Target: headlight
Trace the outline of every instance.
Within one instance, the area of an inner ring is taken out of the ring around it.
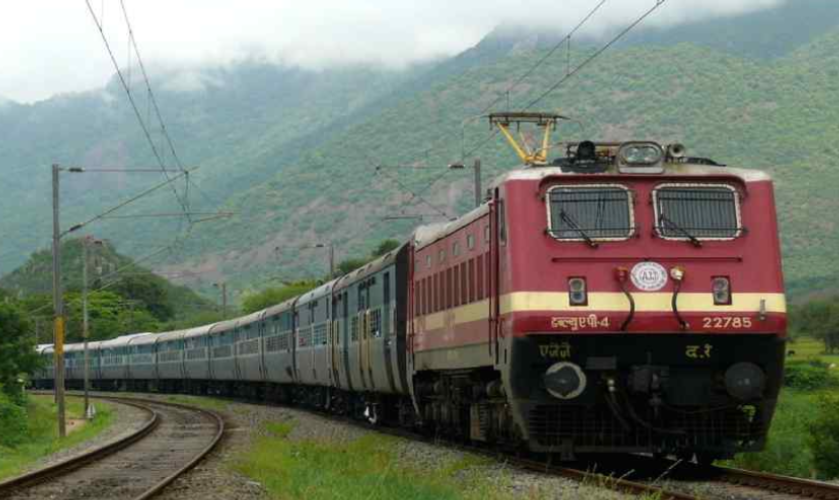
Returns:
[[[747,401],[757,399],[762,395],[765,384],[765,374],[761,368],[755,364],[750,362],[741,362],[733,365],[726,370],[725,375],[725,384],[727,392],[733,397],[742,401]]]
[[[585,278],[576,277],[568,279],[569,301],[570,305],[575,306],[582,306],[587,305],[587,287]]]
[[[620,157],[625,164],[632,165],[640,165],[642,166],[653,165],[661,161],[663,157],[663,151],[659,145],[652,143],[631,143],[622,146],[619,152]]]
[[[559,362],[552,365],[545,373],[543,377],[544,386],[551,395],[559,399],[566,400],[575,398],[581,394],[586,388],[587,380],[585,374],[579,366],[573,363],[567,362]]]
[[[714,277],[712,280],[712,291],[715,305],[731,305],[732,303],[730,282],[728,277]]]

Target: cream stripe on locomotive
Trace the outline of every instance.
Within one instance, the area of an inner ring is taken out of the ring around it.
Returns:
[[[596,311],[629,312],[628,300],[623,293],[605,292],[596,292],[588,294],[588,306],[570,306],[568,292],[515,292],[501,297],[501,314],[532,311],[556,311],[583,312]],[[786,302],[784,294],[776,293],[733,293],[731,305],[715,305],[711,293],[680,293],[678,297],[678,307],[680,312],[756,313],[762,310],[767,313],[786,313]],[[448,310],[424,316],[424,330],[433,330],[445,327],[447,315],[454,315],[453,324],[467,323],[488,318],[488,299]],[[672,313],[671,301],[673,294],[669,293],[633,293],[637,313],[652,312]]]

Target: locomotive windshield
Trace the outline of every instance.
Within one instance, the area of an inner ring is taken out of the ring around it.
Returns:
[[[661,238],[696,240],[705,239],[732,239],[738,237],[742,231],[740,220],[738,194],[733,187],[725,185],[664,185],[653,191],[657,225],[656,229]]]
[[[633,217],[630,192],[625,187],[614,185],[586,185],[584,186],[555,186],[548,191],[549,203],[550,225],[549,232],[554,238],[571,241],[624,240],[630,237],[634,231]]]

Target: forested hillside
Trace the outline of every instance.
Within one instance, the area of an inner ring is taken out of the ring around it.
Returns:
[[[116,252],[108,243],[101,245],[88,244],[88,280],[90,295],[91,339],[110,339],[120,334],[141,331],[156,331],[181,320],[216,311],[216,305],[186,287],[173,285],[129,258]],[[32,255],[22,267],[0,279],[0,298],[9,297],[30,318],[40,318],[45,336],[52,316],[52,259],[50,251],[39,251]],[[81,239],[72,239],[62,243],[62,262],[64,297],[68,318],[68,338],[75,341],[81,337],[82,308],[81,301],[83,260]]]
[[[498,30],[476,47],[452,59],[404,73],[361,68],[318,72],[286,69],[255,63],[163,80],[158,95],[184,162],[202,165],[196,175],[203,192],[191,194],[195,207],[235,211],[232,218],[197,226],[182,253],[173,260],[155,263],[159,270],[197,270],[195,285],[210,286],[202,271],[228,277],[232,288],[264,287],[278,278],[299,279],[323,274],[326,253],[316,249],[300,251],[300,246],[334,242],[338,259],[367,253],[383,237],[404,238],[420,220],[383,220],[388,215],[423,214],[426,220],[455,216],[470,208],[471,174],[446,171],[446,164],[461,158],[461,123],[481,111],[524,71],[547,52],[555,36]],[[839,265],[833,257],[839,245],[839,231],[831,214],[839,210],[836,136],[839,125],[839,3],[809,0],[738,18],[642,32],[608,52],[536,107],[561,111],[581,122],[562,126],[558,138],[607,140],[646,139],[683,142],[694,153],[734,166],[765,169],[775,175],[789,290],[798,296],[836,287]],[[0,173],[11,183],[0,201],[0,213],[16,215],[0,219],[0,272],[14,269],[28,252],[49,242],[49,163],[141,165],[152,162],[128,107],[112,83],[106,93],[63,96],[30,106],[7,104],[0,109],[0,127],[11,132],[0,145]],[[128,194],[145,181],[83,174],[64,178],[68,224]],[[516,158],[499,137],[488,139],[487,123],[477,120],[465,122],[463,144],[484,162],[484,181],[517,165]],[[128,224],[107,224],[98,229],[129,255],[142,255],[151,241],[166,241],[179,226],[169,222],[142,220]],[[510,107],[522,107],[567,72],[566,53],[551,58],[509,95]],[[573,45],[571,67],[585,59],[600,41]],[[175,199],[163,190],[149,211],[165,210]],[[493,109],[503,109],[509,100],[505,96]]]

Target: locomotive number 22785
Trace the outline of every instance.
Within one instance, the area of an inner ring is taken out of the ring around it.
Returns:
[[[719,316],[715,317],[706,317],[702,318],[703,328],[708,329],[727,329],[731,328],[735,329],[748,328],[752,328],[752,319],[749,317],[730,316],[726,317]]]

